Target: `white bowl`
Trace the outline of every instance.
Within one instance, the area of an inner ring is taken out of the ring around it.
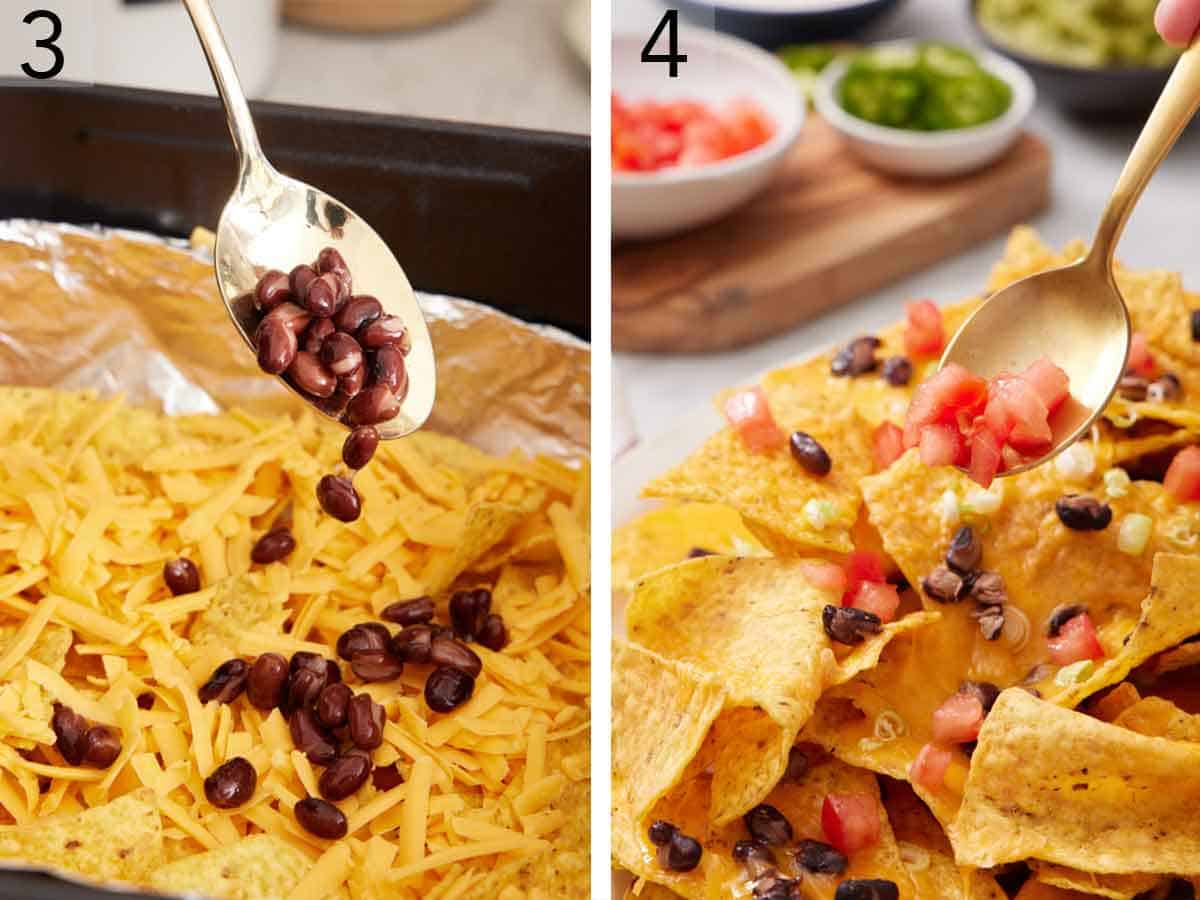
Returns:
[[[679,66],[679,78],[668,78],[665,63],[642,63],[640,58],[646,34],[615,34],[613,40],[612,82],[616,93],[625,101],[693,99],[717,108],[738,98],[754,101],[774,122],[775,132],[765,144],[747,152],[709,165],[669,168],[647,173],[612,172],[612,228],[616,238],[645,239],[676,233],[721,218],[753,197],[768,184],[799,134],[806,106],[796,80],[787,68],[771,54],[739,39],[712,33],[687,30],[680,36],[679,51],[689,58]]]
[[[814,90],[814,102],[817,110],[841,135],[855,154],[876,168],[899,175],[932,178],[959,175],[982,168],[1002,156],[1016,141],[1036,99],[1036,89],[1030,76],[1016,63],[989,52],[977,52],[976,57],[983,68],[1008,84],[1013,92],[1010,106],[1000,118],[977,126],[938,132],[921,132],[878,125],[853,116],[842,107],[838,99],[838,87],[850,63],[846,58],[835,60],[821,73]],[[913,46],[910,42],[892,42],[876,46],[897,48]]]

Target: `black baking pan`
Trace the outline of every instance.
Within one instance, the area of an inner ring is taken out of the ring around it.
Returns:
[[[590,147],[588,137],[256,102],[253,109],[264,149],[276,167],[343,200],[379,232],[397,255],[416,289],[478,300],[525,319],[557,325],[586,338],[589,326]],[[196,224],[214,228],[234,184],[237,169],[222,107],[214,98],[109,87],[0,87],[0,218],[22,217],[139,229],[185,237]]]

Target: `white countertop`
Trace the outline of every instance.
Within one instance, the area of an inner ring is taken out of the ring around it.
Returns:
[[[614,376],[632,411],[634,429],[643,440],[665,433],[679,417],[704,404],[718,389],[743,381],[785,361],[901,319],[905,299],[928,296],[944,302],[979,292],[1003,247],[1001,236],[968,252],[760,344],[739,351],[699,356],[674,356],[654,354],[615,354]],[[1139,129],[1136,124],[1114,125],[1081,124],[1064,116],[1044,101],[1035,112],[1030,127],[1049,142],[1053,156],[1051,207],[1031,222],[1051,244],[1060,245],[1075,237],[1089,237]],[[1185,134],[1157,174],[1131,218],[1118,251],[1119,257],[1132,266],[1180,270],[1194,288],[1200,279],[1200,127]],[[965,0],[906,0],[902,7],[861,36],[863,40],[921,36],[975,44],[968,25]],[[614,26],[652,16],[656,0],[615,0]]]

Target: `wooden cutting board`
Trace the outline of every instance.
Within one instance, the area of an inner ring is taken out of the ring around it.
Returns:
[[[613,246],[612,344],[617,351],[708,352],[741,346],[780,333],[825,310],[849,302],[1020,223],[1045,206],[1049,197],[1050,154],[1044,142],[1026,133],[1003,159],[978,173],[939,182],[888,177],[858,163],[825,122],[813,114],[775,182],[745,208],[708,227],[661,241]]]

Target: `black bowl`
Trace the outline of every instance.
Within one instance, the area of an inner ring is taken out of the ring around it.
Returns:
[[[978,0],[969,0],[970,19],[977,34],[991,49],[1023,66],[1035,80],[1040,94],[1071,113],[1098,118],[1126,118],[1144,115],[1153,106],[1174,67],[1086,67],[1064,64],[1029,55],[1005,45],[995,38],[979,20],[977,12]]]
[[[861,0],[850,5],[840,3],[824,9],[812,4],[803,4],[803,8],[792,11],[778,8],[751,9],[724,3],[720,0],[679,0],[677,5],[688,18],[707,25],[711,24],[718,31],[734,35],[771,50],[787,44],[823,41],[847,38],[899,4],[900,0]]]

